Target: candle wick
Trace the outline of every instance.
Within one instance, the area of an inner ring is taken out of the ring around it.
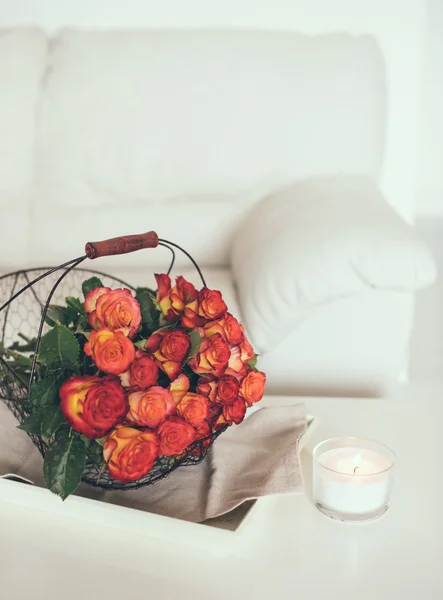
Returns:
[[[360,467],[359,466],[355,466],[353,471],[355,475],[356,470]]]

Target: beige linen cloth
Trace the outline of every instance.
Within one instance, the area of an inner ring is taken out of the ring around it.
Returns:
[[[307,426],[306,412],[303,403],[291,406],[262,408],[250,415],[241,425],[231,427],[217,439],[204,461],[197,466],[181,467],[154,485],[127,492],[107,491],[82,484],[75,494],[103,501],[190,521],[199,522],[227,513],[247,500],[273,494],[302,491],[302,482],[299,452],[299,441]],[[44,487],[41,456],[26,434],[16,428],[17,421],[0,399],[0,474],[15,473],[33,481],[37,485]]]

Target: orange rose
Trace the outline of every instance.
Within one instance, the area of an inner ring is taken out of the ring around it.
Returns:
[[[128,408],[128,402],[123,389],[118,379],[113,377],[79,376],[74,376],[64,382],[59,393],[61,399],[60,408],[66,420],[73,429],[88,438],[93,439],[102,437],[125,418]]]
[[[197,299],[198,293],[193,285],[180,276],[176,278],[176,285],[171,288],[171,281],[168,275],[160,274],[162,275],[155,274],[158,286],[157,298],[165,320],[171,322],[176,321],[182,317],[187,307],[192,311],[195,311],[197,307]]]
[[[160,454],[166,456],[171,456],[179,454],[185,450],[193,441],[194,443],[197,434],[194,428],[186,421],[179,417],[172,416],[168,418],[159,425],[157,431],[160,441]]]
[[[242,342],[244,337],[243,328],[237,320],[230,313],[226,313],[221,319],[207,323],[204,327],[204,334],[206,337],[210,337],[215,333],[220,333],[222,336],[229,344],[236,345]]]
[[[177,413],[194,427],[200,427],[209,415],[209,407],[207,398],[199,394],[188,392],[180,401],[177,405]]]
[[[123,386],[137,390],[141,390],[146,389],[156,384],[158,376],[158,367],[153,357],[141,350],[136,351],[136,358],[131,364],[128,371],[127,371],[120,376]]]
[[[194,358],[190,360],[188,364],[193,371],[198,374],[204,374],[208,373],[219,377],[227,366],[229,361],[230,353],[229,347],[220,334],[217,333],[210,337],[202,340],[199,352]]]
[[[103,448],[103,453],[109,474],[115,479],[124,483],[137,480],[148,474],[151,470],[158,455],[159,445],[159,441],[157,436],[154,432],[147,430],[140,430],[124,426],[116,429],[109,434],[106,439]]]
[[[261,400],[263,396],[264,392],[264,388],[266,380],[266,376],[264,373],[257,371],[250,371],[242,382],[240,390],[241,395],[249,406]]]
[[[226,428],[232,423],[228,423],[228,422],[225,418],[223,412],[217,416],[213,421],[213,422],[212,426],[214,431],[218,431],[221,429]]]
[[[227,307],[222,298],[220,291],[215,290],[211,290],[207,288],[202,288],[198,294],[199,309],[198,314],[207,320],[215,320],[220,318],[227,311]]]
[[[87,355],[91,356],[98,368],[106,373],[119,375],[125,372],[135,357],[135,348],[133,344],[122,332],[105,328],[98,331],[91,331],[88,342],[84,345],[84,350]]]
[[[153,354],[160,367],[169,377],[172,380],[176,379],[180,372],[182,365],[190,347],[190,339],[188,335],[180,330],[162,329],[151,335],[147,342],[145,347],[147,351]]]
[[[115,331],[120,331],[132,338],[137,332],[140,327],[141,321],[141,312],[139,303],[132,295],[129,289],[119,289],[104,291],[108,288],[98,288],[98,290],[91,290],[88,294],[85,301],[85,306],[91,307],[95,304],[94,310],[89,314],[88,320],[91,327],[97,330],[105,327]]]
[[[242,397],[238,397],[232,405],[224,406],[223,411],[223,416],[226,422],[229,424],[235,423],[238,424],[242,422],[244,418],[246,411],[246,404]]]
[[[185,395],[188,391],[190,386],[190,382],[187,376],[181,373],[175,380],[170,383],[169,389],[171,392],[176,406]]]
[[[129,411],[127,415],[127,420],[133,423],[151,428],[155,428],[169,415],[176,411],[176,406],[170,391],[160,386],[154,386],[145,391],[141,391],[130,394],[128,398],[129,402]]]

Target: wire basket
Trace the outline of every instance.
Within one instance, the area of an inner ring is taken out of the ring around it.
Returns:
[[[31,407],[28,401],[29,390],[35,379],[35,364],[41,338],[49,326],[45,324],[46,314],[50,303],[62,303],[67,296],[77,296],[84,280],[94,275],[99,276],[105,287],[123,286],[135,292],[133,286],[117,278],[99,271],[77,267],[85,260],[117,254],[123,254],[145,248],[152,248],[159,245],[169,248],[172,254],[172,261],[167,273],[171,271],[175,258],[174,247],[183,252],[193,263],[205,285],[205,280],[196,262],[185,250],[173,243],[166,240],[159,240],[154,231],[138,236],[127,236],[85,245],[85,255],[53,268],[39,268],[20,270],[0,277],[0,340],[5,348],[10,348],[25,337],[36,341],[27,355],[34,360],[26,375],[26,379],[15,371],[0,354],[0,400],[5,402],[20,424],[30,413]],[[168,475],[179,467],[199,464],[204,458],[209,448],[215,440],[226,428],[222,428],[206,438],[194,442],[179,456],[159,456],[150,472],[139,480],[124,484],[114,479],[99,465],[88,458],[85,467],[82,479],[84,483],[110,490],[132,490],[152,484]],[[44,458],[48,443],[40,436],[27,433]]]

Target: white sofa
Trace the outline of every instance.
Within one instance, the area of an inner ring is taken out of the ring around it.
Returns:
[[[406,370],[408,343],[413,319],[414,291],[434,281],[436,269],[426,248],[396,214],[402,212],[396,198],[393,210],[381,205],[377,185],[384,165],[386,96],[383,59],[375,42],[368,36],[333,35],[314,37],[291,33],[205,32],[95,32],[61,31],[50,39],[38,29],[15,29],[0,33],[0,205],[2,212],[0,268],[4,272],[17,268],[55,264],[81,254],[85,242],[154,229],[162,237],[185,246],[203,267],[209,285],[222,290],[233,313],[243,318],[254,344],[260,349],[270,393],[382,394]],[[152,283],[151,272],[166,269],[170,257],[163,248],[120,257],[106,258],[88,266],[111,272],[136,284]],[[298,278],[319,274],[303,302],[282,299],[267,273],[275,267],[287,284],[286,291],[301,285]],[[278,225],[274,238],[266,236],[266,198],[274,198],[275,206],[287,203],[286,188],[295,200],[282,215],[283,228]],[[315,202],[317,224],[329,219],[300,245],[297,225]],[[263,344],[260,330],[275,306],[276,339]],[[251,306],[262,292],[269,297],[266,316]],[[185,259],[178,256],[175,272],[192,273]],[[363,198],[362,213],[348,210],[353,197]],[[330,252],[351,234],[354,238],[341,253]],[[332,205],[334,218],[320,210],[323,197]],[[338,277],[325,278],[325,257],[333,257],[326,273],[338,271]],[[318,239],[326,239],[322,253],[311,252]],[[381,208],[375,219],[362,215],[373,206]],[[267,289],[256,289],[260,277],[269,284]],[[375,232],[385,231],[381,246]]]

